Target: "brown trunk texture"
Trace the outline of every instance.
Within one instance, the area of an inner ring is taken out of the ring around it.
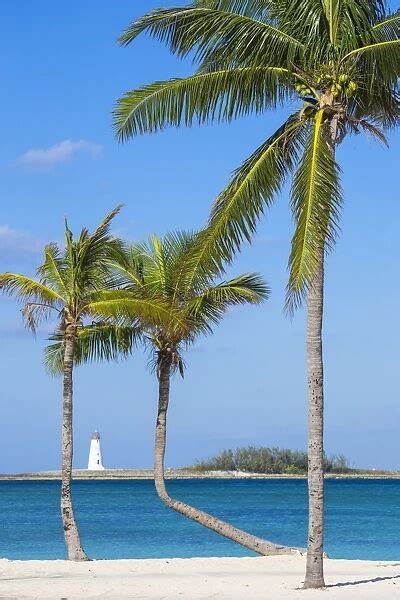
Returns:
[[[324,251],[320,250],[319,263],[308,297],[307,338],[308,388],[309,411],[308,420],[309,439],[308,444],[308,487],[309,509],[308,542],[306,572],[304,588],[319,588],[324,586],[323,555],[324,531],[324,432],[324,405],[322,335],[323,312],[324,272]]]
[[[71,492],[72,469],[73,453],[73,368],[75,333],[75,329],[71,326],[67,326],[64,343],[63,386],[63,409],[62,432],[62,455],[61,508],[62,522],[69,560],[78,561],[89,560],[82,547],[77,526],[74,515]]]

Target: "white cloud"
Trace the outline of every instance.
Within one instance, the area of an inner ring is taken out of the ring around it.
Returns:
[[[30,149],[21,156],[17,161],[18,165],[35,169],[48,169],[58,164],[65,162],[69,160],[79,153],[84,153],[94,158],[98,157],[101,152],[101,146],[86,140],[81,140],[73,141],[68,139],[60,142],[48,148],[37,148]]]

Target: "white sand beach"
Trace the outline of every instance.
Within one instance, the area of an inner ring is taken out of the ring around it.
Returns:
[[[306,600],[319,598],[336,599],[388,600],[400,597],[400,562],[380,561],[326,560],[326,578],[327,588],[323,591],[301,590],[305,560],[303,556],[252,558],[213,558],[95,561],[87,563],[73,564],[66,561],[18,561],[0,560],[0,599],[5,600],[31,598],[40,599],[53,598],[70,600],[92,598],[121,599],[182,600],[214,599],[235,600],[297,599]]]

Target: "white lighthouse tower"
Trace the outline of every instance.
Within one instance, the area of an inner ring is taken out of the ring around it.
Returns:
[[[88,470],[104,470],[104,467],[102,463],[101,447],[100,442],[100,436],[99,432],[95,431],[91,436],[90,449],[89,453],[88,466]]]

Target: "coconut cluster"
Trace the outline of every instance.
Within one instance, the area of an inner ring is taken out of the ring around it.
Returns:
[[[326,93],[330,93],[335,98],[341,96],[352,97],[358,88],[357,83],[351,79],[349,75],[343,73],[338,76],[334,75],[328,71],[323,71],[316,75],[316,87]],[[315,92],[307,85],[303,83],[298,83],[295,87],[296,91],[301,97],[314,96]]]

